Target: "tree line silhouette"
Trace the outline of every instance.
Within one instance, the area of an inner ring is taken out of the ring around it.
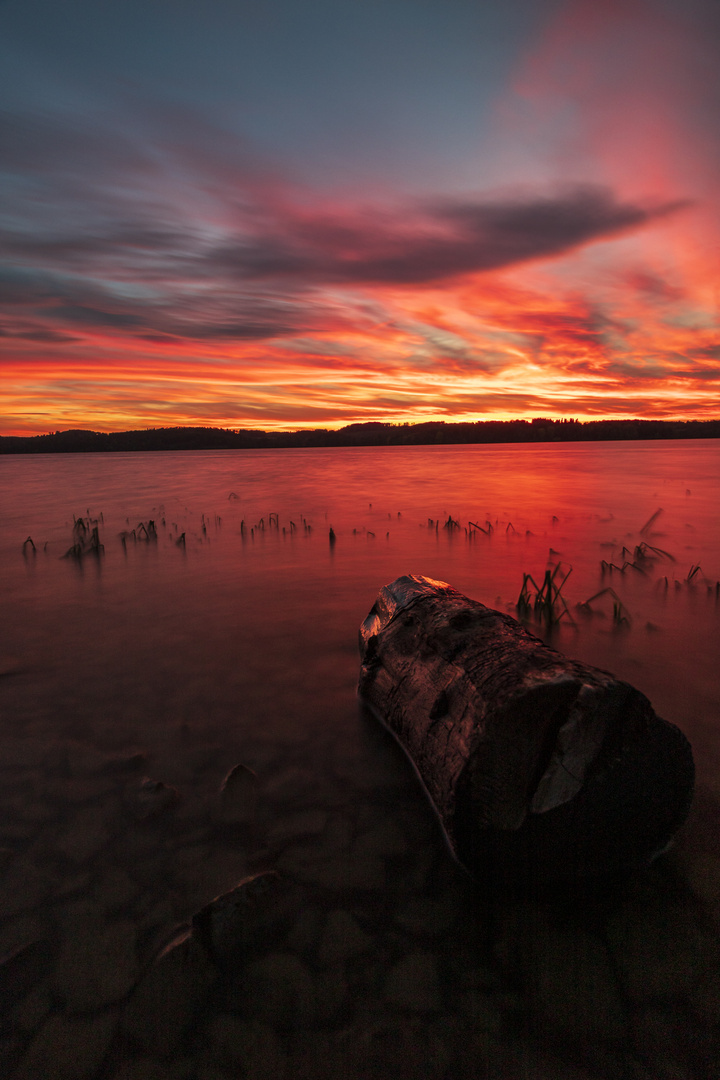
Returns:
[[[4,454],[250,449],[496,443],[517,443],[720,438],[720,419],[675,421],[632,419],[600,420],[583,422],[573,419],[534,418],[530,420],[459,422],[438,421],[392,424],[379,422],[353,423],[337,430],[325,429],[278,431],[200,427],[172,427],[107,433],[75,429],[34,436],[0,436],[0,452]]]

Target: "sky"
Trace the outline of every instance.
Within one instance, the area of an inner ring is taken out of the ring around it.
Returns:
[[[0,434],[29,435],[72,428],[108,431],[185,425],[271,429],[333,428],[356,422],[469,421],[536,417],[701,419],[719,416],[720,377],[720,5],[709,0],[302,0],[0,0]]]

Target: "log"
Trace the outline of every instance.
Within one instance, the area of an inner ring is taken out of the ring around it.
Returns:
[[[609,673],[565,657],[526,630],[516,619],[462,595],[445,582],[407,575],[382,588],[360,631],[361,666],[358,693],[407,752],[436,810],[453,854],[478,881],[490,874],[553,880],[623,874],[646,865],[666,846],[687,817],[695,784],[691,745],[679,729],[657,716],[644,694]]]

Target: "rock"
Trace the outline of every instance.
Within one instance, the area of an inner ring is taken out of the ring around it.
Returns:
[[[286,1056],[277,1034],[271,1025],[254,1020],[248,1020],[234,1014],[222,1014],[214,1018],[209,1033],[211,1058],[225,1068],[231,1069],[236,1076],[236,1070],[241,1070],[241,1076],[257,1080],[282,1080],[286,1075]]]
[[[332,815],[322,834],[319,845],[327,855],[333,855],[345,853],[350,849],[354,836],[354,822],[348,817],[342,814],[337,813]]]
[[[122,1032],[145,1050],[167,1056],[178,1049],[188,1028],[192,1024],[198,1003],[205,997],[218,974],[202,947],[192,937],[189,928],[184,928],[162,951],[143,977],[125,1008],[122,1020]]]
[[[88,806],[76,812],[57,838],[55,846],[59,852],[76,863],[83,863],[96,856],[109,845],[110,835],[105,819],[105,815],[95,806]]]
[[[92,871],[94,865],[94,861],[82,868],[78,868],[64,876],[59,880],[53,895],[53,901],[64,900],[89,894],[93,886],[94,878]]]
[[[0,956],[9,957],[16,952],[35,942],[52,939],[53,933],[52,926],[49,921],[38,914],[29,914],[20,915],[14,919],[0,924]]]
[[[139,931],[144,938],[151,939],[155,944],[155,948],[150,950],[151,952],[162,949],[168,941],[168,932],[177,925],[178,919],[173,904],[167,899],[155,901],[155,892],[146,892],[142,899],[147,902],[147,907],[136,915],[136,923]],[[174,929],[171,936],[175,936]],[[136,907],[140,907],[140,901]]]
[[[318,1023],[324,1026],[331,1026],[337,1018],[338,1014],[345,1011],[351,991],[346,969],[347,965],[342,961],[330,967],[325,967],[320,975],[315,977],[315,990],[318,1012]]]
[[[334,1075],[360,1080],[384,1080],[389,1077],[418,1078],[425,1080],[443,1080],[444,1076],[457,1075],[434,1066],[430,1056],[428,1044],[417,1018],[388,1017],[381,1020],[353,1024],[335,1035],[330,1048],[343,1056],[337,1063]],[[477,1071],[466,1075],[478,1076]]]
[[[199,909],[207,904],[209,898],[218,897],[251,874],[253,864],[246,851],[238,850],[238,845],[219,847],[217,842],[204,848],[178,849],[173,859],[172,880],[183,900],[183,911]]]
[[[373,829],[358,836],[353,845],[352,849],[354,858],[364,859],[368,857],[403,856],[407,855],[411,849],[407,837],[397,823],[389,817],[380,825],[376,825]]]
[[[660,1080],[689,1080],[693,1074],[683,1052],[686,1034],[674,1008],[671,1007],[665,1011],[650,1007],[638,1013],[633,1019],[633,1042],[637,1056],[643,1061],[649,1063],[653,1076]]]
[[[144,768],[147,760],[147,755],[141,751],[132,753],[108,757],[104,767],[104,771],[111,774],[138,771]]]
[[[254,822],[257,802],[258,781],[256,775],[251,769],[239,763],[228,774],[223,782],[219,794],[218,804],[215,811],[215,817],[221,823],[229,825],[249,825]]]
[[[416,898],[407,902],[396,915],[395,920],[399,926],[413,935],[425,937],[436,937],[445,934],[451,927],[458,917],[460,909],[459,901],[456,897],[451,896],[444,899]]]
[[[467,1021],[456,1015],[423,1017],[423,1035],[427,1042],[427,1056],[432,1065],[428,1071],[431,1076],[434,1071],[443,1079],[462,1075],[457,1068],[457,1048],[466,1041],[468,1032]],[[478,1072],[481,1066],[477,1065],[475,1071]]]
[[[169,810],[180,798],[179,792],[174,787],[167,785],[160,781],[145,777],[140,780],[132,783],[127,786],[124,793],[124,802],[127,809],[134,818],[139,821],[145,821]]]
[[[537,1034],[543,1034],[549,1029],[556,1029],[577,1040],[591,1043],[598,1040],[617,1041],[625,1039],[628,1033],[628,1020],[607,949],[600,939],[575,927],[560,930],[548,927],[534,934],[525,977],[533,996],[534,1018]]]
[[[68,1080],[86,1080],[97,1072],[109,1048],[114,1032],[117,1018],[113,1013],[90,1017],[68,1017],[56,1014],[50,1018],[34,1037],[13,1076],[13,1080]]]
[[[140,888],[123,869],[111,864],[102,868],[96,879],[93,890],[93,899],[105,912],[112,912],[120,909],[136,899],[140,894]]]
[[[92,746],[69,740],[65,747],[67,770],[70,775],[75,777],[89,775],[106,770],[110,759],[108,754]]]
[[[122,1062],[110,1076],[110,1080],[175,1080],[175,1076],[160,1062],[149,1057],[141,1057]]]
[[[578,1064],[571,1064],[535,1043],[504,1046],[499,1043],[492,1048],[492,1064],[500,1066],[499,1076],[520,1080],[530,1076],[550,1080],[595,1080],[599,1077],[616,1077],[625,1080],[658,1080],[647,1075],[638,1063],[613,1057],[607,1062],[598,1047],[588,1048],[588,1053],[594,1060],[589,1070]]]
[[[228,1074],[226,1070],[209,1063],[201,1063],[197,1070],[193,1070],[188,1076],[187,1080],[236,1080],[233,1076]]]
[[[26,1032],[32,1032],[45,1020],[52,1010],[53,1002],[47,989],[42,986],[36,986],[17,1004],[10,1014],[9,1021],[14,1030]]]
[[[260,958],[247,965],[242,976],[247,1012],[279,1030],[296,1030],[315,1024],[318,1018],[318,1003],[312,973],[297,956],[287,952],[274,952]]]
[[[13,859],[3,878],[3,887],[0,896],[0,920],[34,909],[44,902],[54,891],[56,882],[50,873],[37,865],[26,854]]]
[[[503,1025],[503,1011],[498,997],[478,990],[467,990],[458,995],[457,1004],[459,1011],[472,1022],[474,1031],[483,1031],[500,1035]]]
[[[346,910],[339,909],[329,912],[317,953],[317,960],[324,965],[331,965],[355,956],[362,955],[373,947],[373,939],[363,931],[354,916]]]
[[[612,916],[607,925],[607,936],[612,957],[619,971],[624,990],[633,1003],[642,1004],[671,999],[688,993],[703,968],[703,956],[713,943],[688,912],[673,905],[657,903],[645,908],[632,904],[623,905]]]
[[[548,911],[531,898],[520,903],[507,903],[498,909],[494,930],[492,949],[495,959],[505,968],[509,969],[512,975],[525,972],[533,952],[533,943],[536,937],[543,937],[551,932],[548,917]]]
[[[688,883],[698,897],[704,904],[709,912],[716,920],[720,922],[720,857],[709,853],[699,853],[692,859],[686,858],[684,867]]]
[[[70,1012],[95,1011],[125,998],[135,984],[138,972],[136,930],[134,924],[128,920],[106,921],[95,906],[84,902],[69,906],[64,918],[58,958],[52,981],[53,989],[61,996]]]
[[[22,671],[22,666],[18,658],[8,655],[0,655],[0,677],[13,675]]]
[[[3,742],[2,764],[4,769],[9,769],[16,773],[19,769],[28,768],[34,769],[41,765],[45,766],[48,755],[48,747],[44,740],[32,738],[15,739],[9,738]]]
[[[0,1075],[5,1076],[15,1076],[15,1070],[17,1062],[26,1049],[24,1040],[19,1032],[11,1034],[7,1033],[0,1033]]]
[[[340,892],[358,889],[376,890],[385,888],[387,877],[384,859],[375,846],[364,842],[360,847],[356,847],[353,823],[346,815],[336,814],[330,818],[322,834],[315,841],[303,840],[287,846],[277,860],[277,868],[303,883]]]
[[[717,939],[705,960],[704,969],[694,983],[690,996],[690,1020],[687,1027],[693,1031],[693,1045],[698,1061],[720,1061],[720,944]]]
[[[405,899],[434,892],[439,869],[448,865],[447,853],[442,847],[436,834],[432,843],[419,845],[414,848],[412,858],[404,860],[402,864],[393,866],[392,860],[389,867],[393,870],[391,891],[397,906]],[[458,872],[453,865],[453,872]]]
[[[253,949],[267,947],[288,929],[296,915],[301,903],[301,896],[273,870],[244,879],[230,891],[216,898],[194,915],[192,920],[193,934],[216,964],[231,968],[243,961]]]
[[[317,951],[319,941],[325,925],[325,917],[321,908],[316,906],[306,906],[301,909],[295,922],[291,928],[286,938],[288,946],[296,953],[314,958]]]
[[[267,798],[284,802],[297,800],[313,793],[314,781],[313,773],[296,765],[290,765],[284,768],[278,768],[264,777],[263,786],[263,795]],[[287,733],[283,729],[283,739]]]
[[[280,818],[268,832],[267,839],[269,844],[281,844],[301,837],[319,835],[325,830],[328,822],[328,816],[326,811],[318,809],[310,809]]]
[[[63,776],[50,778],[45,784],[43,794],[48,799],[55,805],[64,803],[75,804],[80,804],[94,801],[107,796],[117,788],[114,778],[108,776],[80,775],[68,777]]]
[[[605,672],[566,658],[529,633],[514,618],[466,598],[445,583],[407,575],[384,587],[360,630],[361,661],[359,694],[393,733],[415,767],[438,814],[453,854],[480,880],[504,876],[551,880],[620,874],[645,865],[664,848],[687,817],[693,794],[694,766],[689,742],[677,728],[657,717],[643,694]]]
[[[385,1000],[390,1004],[411,1011],[423,1012],[437,1010],[441,1006],[435,957],[430,954],[418,951],[406,956],[393,966],[387,976],[384,991]]]
[[[362,859],[355,859],[350,851],[333,855],[316,845],[300,844],[288,848],[277,860],[278,869],[302,883],[338,892],[361,890],[376,891],[385,889],[387,879],[386,867],[383,860],[375,855],[366,853]]]
[[[465,989],[489,992],[496,991],[503,981],[500,977],[498,967],[492,963],[478,943],[469,948],[468,943],[464,941],[459,952],[446,952],[446,961],[449,983],[458,991]]]
[[[52,960],[52,952],[48,941],[31,941],[24,945],[17,947],[0,959],[0,1013],[4,1012],[31,989],[45,975]]]
[[[180,877],[184,876],[184,872],[189,871],[190,876],[196,868],[211,858],[213,849],[211,844],[207,843],[198,843],[175,848],[173,855],[173,862],[175,866],[180,868]]]

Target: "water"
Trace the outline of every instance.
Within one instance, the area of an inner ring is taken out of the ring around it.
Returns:
[[[715,938],[708,930],[720,907],[720,851],[712,829],[720,794],[720,679],[716,646],[720,601],[720,443],[708,441],[0,457],[0,673],[3,851],[10,883],[0,933],[2,951],[38,941],[47,952],[43,972],[21,984],[4,1053],[19,1075],[31,1074],[81,1020],[93,1034],[84,1075],[105,1077],[148,1056],[170,1075],[196,1075],[208,1059],[219,1074],[239,1068],[226,1029],[249,1060],[323,1076],[312,1046],[365,1076],[393,1068],[393,1053],[418,1076],[462,1075],[470,1032],[492,1075],[511,1077],[544,1054],[548,1077],[561,1067],[603,1077],[634,1066],[655,1069],[648,1017],[667,1010],[670,1050],[687,1076],[702,1076],[711,1025],[699,1001],[710,995],[704,966],[667,994],[618,956],[611,930],[623,910],[641,921],[625,925],[646,970],[661,961],[642,950],[656,932],[651,917],[676,911],[696,950],[714,957]],[[405,760],[356,704],[357,630],[382,584],[408,571],[444,580],[476,599],[513,613],[525,572],[538,581],[559,562],[568,613],[554,629],[535,628],[565,653],[614,672],[648,694],[657,712],[683,729],[693,744],[698,774],[696,805],[673,853],[641,881],[634,905],[602,910],[602,934],[583,926],[579,949],[600,949],[609,972],[586,986],[586,1008],[567,1013],[561,976],[552,975],[563,941],[555,910],[508,901],[490,917],[451,860]],[[304,916],[251,965],[254,1002],[232,996],[223,977],[200,999],[176,1007],[193,1019],[157,1050],[135,1016],[145,968],[178,923],[249,873],[274,867],[304,890]],[[218,811],[218,789],[237,762],[258,774],[254,825],[229,825]],[[180,800],[148,819],[137,808],[143,775],[180,791]],[[97,520],[103,555],[62,559],[73,542],[73,517]],[[540,984],[514,946],[518,920],[533,924]],[[94,1011],[78,997],[77,978],[102,983]],[[115,981],[100,978],[103,949],[117,952]],[[138,524],[153,520],[158,537],[148,542]],[[101,943],[78,958],[77,938]],[[616,1019],[593,1020],[601,999]],[[611,586],[587,613],[576,606]],[[130,945],[109,947],[121,926]],[[604,1049],[586,1060],[580,1047],[587,1043]],[[627,619],[613,620],[614,599]]]

